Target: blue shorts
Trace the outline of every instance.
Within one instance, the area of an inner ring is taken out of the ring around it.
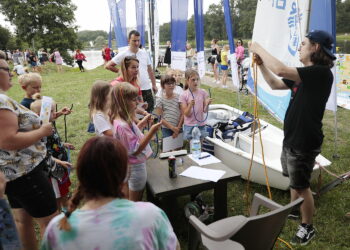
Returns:
[[[147,179],[146,163],[140,163],[138,164],[129,165],[130,177],[129,175],[128,181],[128,185],[130,190],[135,191],[142,191],[145,187]]]
[[[191,140],[192,138],[192,129],[196,126],[193,126],[183,125],[183,132],[184,140]],[[208,134],[206,130],[206,126],[204,125],[202,126],[197,127],[199,128],[201,134],[200,138],[203,139],[207,136],[208,136]]]
[[[228,70],[228,65],[221,65],[221,70]]]
[[[172,136],[174,132],[170,129],[166,128],[162,128],[162,138],[164,138]],[[179,133],[182,133],[182,129],[181,129]]]
[[[173,135],[174,132],[170,129],[166,128],[162,128],[162,138],[165,138]]]

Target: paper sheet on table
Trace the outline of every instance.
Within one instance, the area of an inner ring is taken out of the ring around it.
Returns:
[[[202,152],[200,157],[204,157],[209,155],[210,156],[202,159],[197,159],[193,158],[192,154],[189,154],[190,159],[197,163],[200,166],[206,165],[210,164],[219,163],[222,161],[220,160],[214,156],[206,152]]]
[[[163,143],[162,141],[163,147],[163,152],[167,152],[175,149],[182,148],[183,146],[183,133],[181,133],[175,138],[174,138],[171,136],[164,138],[163,139]]]
[[[204,180],[209,180],[215,182],[217,182],[225,173],[225,171],[221,170],[208,169],[200,167],[192,166],[191,166],[181,173],[179,174],[182,176],[190,177],[192,178]]]

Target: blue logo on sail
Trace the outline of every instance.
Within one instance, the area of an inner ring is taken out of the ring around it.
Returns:
[[[288,24],[290,32],[290,37],[288,46],[288,50],[291,55],[294,56],[298,50],[300,42],[300,38],[299,34],[300,28],[300,23],[302,15],[298,13],[296,2],[293,2],[291,8],[292,6],[288,19]]]

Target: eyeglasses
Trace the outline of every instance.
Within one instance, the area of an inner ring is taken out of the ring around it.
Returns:
[[[1,69],[5,71],[7,71],[7,72],[10,76],[10,69],[7,67],[0,67],[0,69]]]

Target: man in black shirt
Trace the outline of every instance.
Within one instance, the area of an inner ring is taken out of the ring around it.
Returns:
[[[333,75],[331,71],[335,57],[332,52],[333,44],[333,39],[331,35],[324,31],[314,30],[307,34],[303,40],[299,49],[299,57],[304,67],[296,68],[287,66],[270,54],[256,42],[251,45],[250,49],[255,55],[256,60],[263,77],[272,89],[290,89],[292,92],[290,102],[284,120],[284,135],[283,148],[281,158],[281,162],[283,170],[283,175],[289,176],[291,197],[292,201],[302,196],[305,199],[300,208],[302,219],[301,223],[296,234],[290,243],[305,245],[315,236],[315,231],[312,225],[312,219],[314,212],[314,202],[310,186],[310,178],[315,162],[315,158],[319,154],[323,140],[322,121],[327,101],[330,94],[333,81]]]

